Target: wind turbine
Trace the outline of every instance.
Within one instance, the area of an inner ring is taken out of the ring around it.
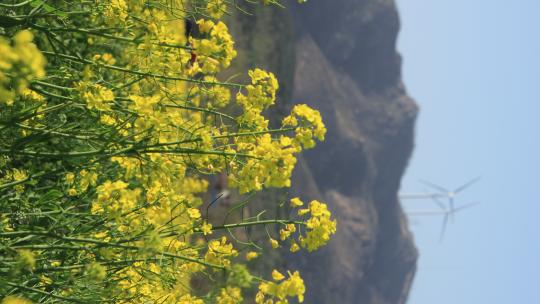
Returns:
[[[413,200],[430,199],[434,201],[438,206],[444,209],[444,204],[439,201],[438,198],[447,197],[446,193],[434,192],[428,193],[430,192],[425,192],[423,193],[398,193],[398,196],[400,200]]]
[[[458,207],[451,210],[443,207],[443,209],[439,210],[415,210],[405,211],[408,215],[413,216],[423,216],[444,215],[441,229],[439,242],[442,242],[446,229],[448,222],[449,216],[468,208],[472,207],[479,204],[479,202],[469,203]]]
[[[403,200],[412,199],[430,199],[448,196],[444,193],[437,192],[433,192],[431,193],[400,193],[398,194],[399,198]]]
[[[455,197],[461,192],[475,183],[480,180],[480,177],[476,177],[462,185],[453,190],[449,190],[441,186],[428,181],[422,180],[420,182],[429,187],[436,190],[441,191],[436,195],[432,195],[431,197],[440,207],[442,203],[437,198],[443,197],[447,197],[448,201],[450,219],[453,221],[454,219],[454,214],[456,210],[455,207]]]

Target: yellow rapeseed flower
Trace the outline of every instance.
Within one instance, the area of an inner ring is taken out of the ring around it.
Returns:
[[[279,245],[278,241],[272,238],[270,238],[270,241],[271,247],[275,249],[279,247]]]
[[[7,296],[2,300],[1,304],[32,304],[32,302],[24,298],[15,296]]]
[[[301,245],[306,248],[311,252],[326,244],[329,240],[331,235],[335,233],[337,224],[336,220],[331,220],[331,214],[328,210],[326,204],[313,200],[309,206],[309,211],[311,216],[306,223],[307,231],[305,236],[300,241]]]
[[[297,197],[293,198],[290,201],[292,207],[298,207],[303,206],[303,202]]]
[[[212,234],[212,226],[211,224],[204,221],[202,225],[201,226],[201,230],[205,236],[206,235]]]
[[[258,257],[260,255],[256,252],[252,251],[246,253],[246,260],[250,261]]]
[[[299,245],[295,242],[293,241],[290,248],[290,252],[294,253],[295,252],[299,251],[300,249]]]
[[[187,210],[189,217],[192,219],[197,219],[201,217],[201,214],[199,210],[194,208],[191,208]]]
[[[236,304],[243,303],[243,298],[241,294],[241,289],[236,287],[227,286],[227,287],[221,289],[219,294],[216,299],[217,300],[217,304]]]
[[[12,170],[12,177],[14,181],[20,181],[24,180],[28,178],[28,174],[26,170],[22,169],[16,169],[16,168]]]
[[[18,251],[18,258],[17,260],[20,267],[27,270],[32,270],[35,268],[36,262],[35,256],[33,252],[29,250],[25,249],[23,249]]]
[[[272,276],[273,280],[278,281],[284,280],[285,276],[275,269],[272,272]]]

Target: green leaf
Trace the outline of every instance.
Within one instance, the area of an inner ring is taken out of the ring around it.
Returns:
[[[24,21],[14,18],[8,16],[0,15],[0,26],[5,27],[7,28],[16,26],[24,23]]]
[[[35,0],[30,3],[31,6],[35,8],[41,6],[49,13],[56,15],[63,18],[67,18],[68,16],[65,12],[61,11],[58,9],[52,6],[45,3],[44,1],[40,0]]]
[[[61,191],[54,189],[52,189],[45,194],[40,197],[38,201],[38,203],[43,203],[54,200],[57,200],[63,197],[64,195]]]

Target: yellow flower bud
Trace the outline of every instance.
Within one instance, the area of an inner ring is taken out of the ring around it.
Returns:
[[[297,197],[296,197],[290,200],[290,202],[292,207],[298,207],[303,206],[303,202]]]
[[[272,278],[276,281],[280,281],[284,279],[286,277],[278,271],[274,269],[272,272]]]
[[[246,254],[246,260],[250,261],[258,257],[259,254],[257,252],[251,251],[247,253]]]

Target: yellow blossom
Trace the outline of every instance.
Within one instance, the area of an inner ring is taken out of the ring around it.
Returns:
[[[296,230],[296,228],[294,224],[287,224],[284,229],[280,229],[280,240],[284,241],[285,240],[291,236],[291,234],[295,232]]]
[[[228,243],[226,238],[224,235],[221,239],[217,240],[213,240],[209,241],[208,246],[208,250],[205,256],[205,261],[211,263],[226,266],[230,266],[230,258],[235,256],[239,253],[234,249],[232,244]]]
[[[86,270],[86,274],[90,280],[98,281],[103,280],[106,276],[106,268],[98,263],[95,263],[95,262],[88,265]]]
[[[311,252],[326,244],[329,240],[331,235],[336,232],[336,220],[331,220],[331,214],[328,210],[326,204],[313,200],[309,205],[309,210],[311,217],[307,220],[306,225],[307,229],[306,234],[300,241],[301,245],[306,248]]]
[[[68,172],[67,174],[66,172],[65,178],[65,182],[69,185],[71,185],[73,183],[75,176],[72,172]]]
[[[103,14],[105,22],[110,25],[113,25],[125,22],[128,16],[128,9],[127,4],[125,0],[109,0],[105,2],[107,6],[106,7]]]
[[[311,211],[307,208],[302,208],[304,209],[299,209],[298,211],[298,215],[301,216],[308,214]]]
[[[297,197],[296,197],[290,200],[290,202],[292,207],[298,207],[303,206],[303,202]]]
[[[107,111],[111,110],[111,105],[115,97],[113,91],[99,84],[82,81],[76,84],[76,89],[81,99],[86,102],[88,109],[95,109],[101,111]]]
[[[319,111],[315,110],[304,104],[299,104],[294,106],[291,114],[283,119],[283,127],[296,127],[295,131],[296,135],[294,139],[297,145],[302,145],[305,149],[315,147],[315,139],[321,141],[325,139],[326,129],[322,121]]]
[[[50,278],[44,275],[41,275],[40,278],[40,283],[47,285],[48,285],[52,284],[53,280]]]
[[[260,255],[256,252],[252,251],[246,253],[246,260],[250,261],[258,257]]]
[[[277,80],[274,74],[260,69],[249,70],[249,75],[251,79],[251,84],[246,86],[247,95],[240,93],[237,94],[237,102],[242,105],[245,109],[252,108],[259,110],[265,109],[266,108],[275,102],[276,94],[279,87]]]
[[[206,235],[212,234],[212,226],[211,224],[204,221],[202,225],[201,226],[201,230],[205,236]]]
[[[12,177],[14,181],[20,181],[24,180],[28,178],[28,174],[26,170],[22,169],[16,169],[16,168],[12,170]]]
[[[193,219],[197,219],[201,217],[201,214],[199,210],[197,209],[191,208],[187,210],[189,217]]]
[[[4,298],[3,299],[1,303],[2,304],[32,304],[32,302],[24,298],[15,296],[8,296]]]
[[[35,256],[32,251],[25,249],[23,249],[18,251],[18,264],[19,264],[21,268],[28,270],[32,270],[35,268],[36,262]]]
[[[221,18],[221,17],[224,13],[225,12],[227,7],[225,1],[223,0],[209,0],[207,4],[206,9],[208,13],[212,18],[217,19]]]
[[[255,68],[248,72],[249,81],[246,85],[219,79],[231,74],[225,71],[237,54],[229,28],[221,18],[231,6],[227,0],[208,0],[201,3],[174,1],[149,3],[139,0],[98,0],[78,3],[75,8],[88,14],[63,14],[71,9],[69,2],[53,2],[58,14],[50,17],[82,30],[55,32],[52,42],[44,31],[35,31],[36,37],[29,31],[3,33],[13,39],[0,37],[0,107],[6,121],[14,121],[6,129],[6,145],[37,153],[38,157],[19,155],[0,158],[0,171],[6,173],[0,182],[25,181],[14,187],[13,196],[21,199],[21,214],[47,211],[47,220],[0,215],[0,230],[10,232],[30,226],[43,231],[55,231],[65,237],[87,240],[85,249],[74,255],[70,253],[76,244],[66,239],[55,239],[53,245],[67,249],[15,251],[14,273],[23,275],[10,278],[20,285],[27,279],[37,282],[36,288],[68,298],[79,299],[118,299],[118,304],[162,303],[166,304],[243,303],[242,289],[249,289],[257,278],[250,274],[248,267],[235,258],[238,254],[233,241],[220,233],[213,233],[213,226],[201,217],[201,209],[207,201],[208,175],[226,171],[227,181],[222,187],[235,187],[241,194],[272,187],[290,187],[292,174],[299,153],[324,137],[325,128],[318,112],[304,105],[298,106],[283,121],[283,130],[272,130],[266,110],[275,103],[279,85],[274,73]],[[279,237],[269,239],[272,249],[288,243],[292,253],[305,246],[309,250],[322,246],[335,231],[335,222],[324,207],[313,203],[298,212],[305,223],[280,225]],[[269,281],[261,280],[255,302],[285,304],[294,296],[302,303],[305,287],[298,272],[275,272]],[[219,279],[211,290],[192,290],[193,280],[206,275]],[[51,62],[45,79],[45,58],[37,46],[47,47]],[[202,16],[212,19],[198,21],[192,32],[187,33],[188,21]],[[1,304],[22,304],[28,301],[10,296]],[[52,268],[47,277],[31,272],[37,267]],[[14,7],[14,14],[29,14],[32,6]],[[28,240],[29,245],[47,243],[45,235]],[[260,253],[253,251],[245,253],[245,261],[256,259]],[[299,208],[304,204],[297,198],[292,198],[289,206]],[[278,3],[264,0],[265,4]]]
[[[298,302],[302,303],[304,299],[305,288],[304,283],[298,271],[292,273],[288,272],[289,278],[285,279],[285,276],[278,272],[276,275],[274,270],[273,275],[275,281],[282,281],[280,282],[264,282],[259,285],[259,291],[256,296],[255,302],[258,304],[269,303],[273,303],[273,299],[277,300],[277,303],[288,303],[287,298],[297,296]]]
[[[279,245],[278,241],[272,238],[270,238],[270,241],[271,247],[275,249],[279,247]]]
[[[299,251],[300,249],[299,245],[295,242],[293,241],[290,248],[290,252],[294,252],[292,253]]]
[[[243,303],[243,297],[242,297],[240,288],[234,287],[227,287],[221,289],[219,294],[216,299],[217,300],[217,304],[238,304]]]
[[[278,281],[284,280],[285,276],[275,269],[272,272],[272,276],[273,280]]]

